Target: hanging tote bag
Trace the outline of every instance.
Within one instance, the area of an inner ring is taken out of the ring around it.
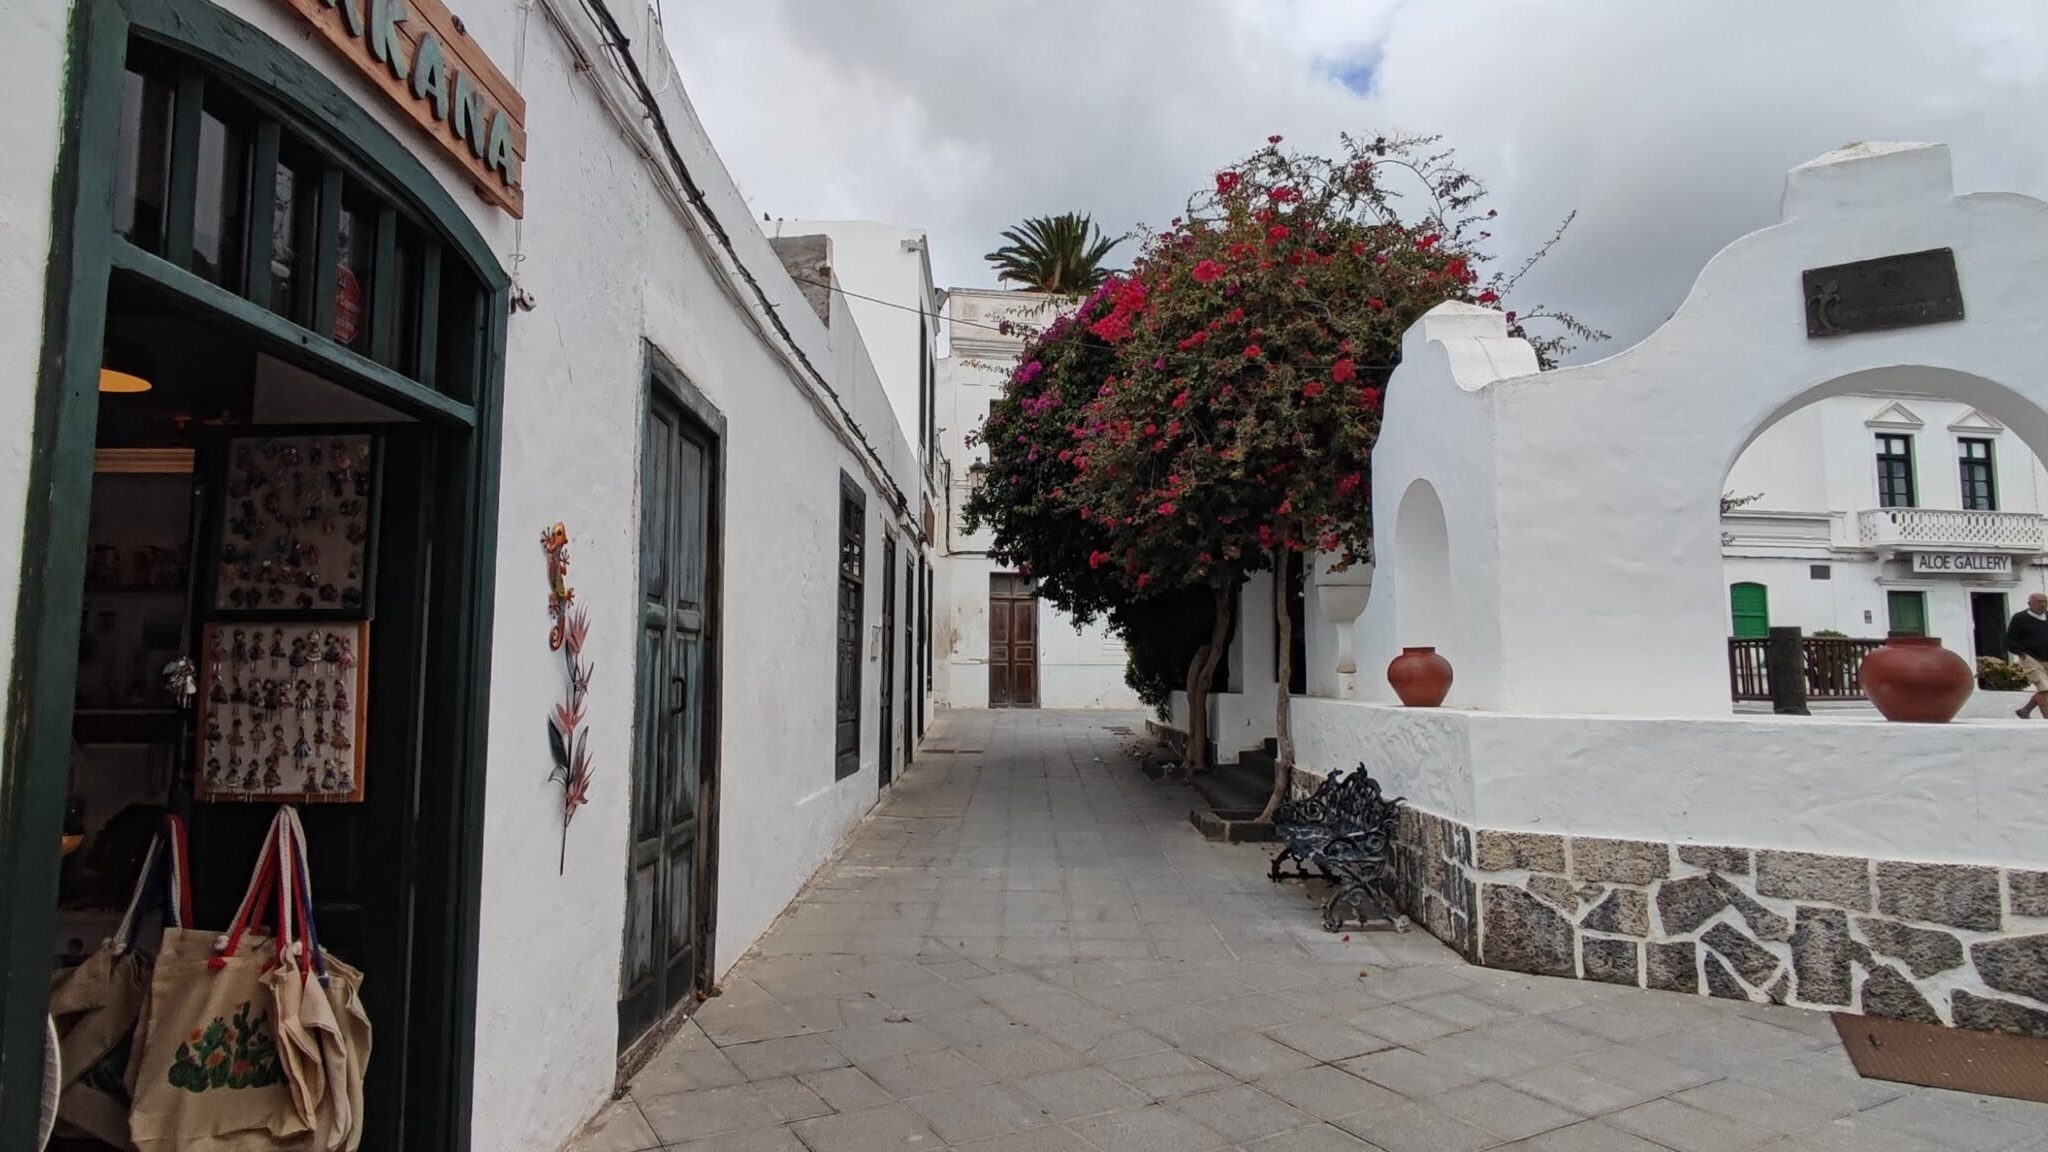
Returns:
[[[360,1146],[363,1129],[363,1082],[371,1045],[370,1022],[360,1002],[361,973],[321,948],[313,915],[306,835],[296,810],[287,808],[286,851],[279,857],[293,901],[285,916],[289,955],[296,963],[281,965],[264,977],[276,999],[285,1073],[302,1118],[313,1127],[317,1152],[352,1152]]]
[[[264,982],[265,972],[282,962],[283,933],[267,937],[257,933],[276,899],[281,920],[290,901],[278,859],[288,823],[282,813],[272,822],[248,888],[227,934],[218,936],[188,929],[167,931],[154,970],[132,1070],[134,1087],[129,1136],[137,1152],[298,1152],[311,1147],[311,1126],[300,1116],[284,1076],[274,996]]]
[[[114,935],[80,965],[54,977],[50,1006],[61,1067],[57,1118],[67,1133],[81,1133],[117,1148],[128,1149],[129,1094],[126,1081],[132,1041],[146,998],[153,960],[135,946],[139,915],[150,894],[160,883],[163,889],[164,923],[167,929],[183,928],[191,900],[184,823],[168,814],[150,844],[129,901]]]

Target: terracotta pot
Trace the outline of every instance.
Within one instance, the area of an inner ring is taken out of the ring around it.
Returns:
[[[1439,706],[1446,697],[1453,681],[1453,671],[1449,662],[1432,647],[1406,647],[1389,663],[1386,674],[1388,681],[1405,706],[1423,708]]]
[[[1942,647],[1937,638],[1892,634],[1883,647],[1869,653],[1862,662],[1859,675],[1862,690],[1888,721],[1917,723],[1947,723],[1960,711],[1974,687],[1975,677],[1970,667],[1960,656]]]

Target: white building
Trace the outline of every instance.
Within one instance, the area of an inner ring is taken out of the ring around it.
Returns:
[[[0,1147],[32,1147],[51,961],[95,946],[132,878],[111,871],[139,812],[145,842],[157,807],[182,811],[191,827],[198,928],[225,927],[274,804],[303,792],[323,944],[360,967],[375,1032],[364,1148],[551,1152],[609,1099],[622,1069],[744,953],[870,806],[904,757],[921,704],[914,569],[929,540],[916,422],[889,402],[917,388],[896,345],[811,307],[728,177],[694,115],[650,9],[606,0],[471,0],[456,20],[438,0],[300,6],[254,0],[78,0],[21,7],[0,47],[12,102],[0,130],[0,390],[0,648],[10,679],[0,791]],[[186,735],[223,717],[203,690],[197,718],[178,712],[157,670],[180,653],[219,669],[207,631],[258,628],[347,634],[364,656],[349,710],[314,704],[323,756],[361,787],[360,802],[288,751],[281,784],[213,775]],[[569,690],[541,534],[565,526],[574,600],[591,624],[580,655],[594,670],[579,726],[595,773],[569,826],[545,726]],[[244,520],[294,541],[320,527],[321,543],[266,566],[226,555]],[[347,712],[359,736],[343,757],[324,720]],[[58,864],[63,833],[84,845]]]
[[[981,426],[1016,362],[1024,334],[1002,330],[1006,324],[1027,330],[1044,327],[1057,315],[1062,302],[1039,293],[954,288],[946,299],[948,349],[937,373],[937,433],[946,471],[945,504],[936,538],[934,652],[934,698],[942,707],[1138,708],[1137,694],[1125,683],[1126,646],[1099,621],[1082,626],[1033,594],[1029,582],[991,560],[987,533],[967,531],[961,513],[986,452],[966,439]]]
[[[1877,639],[1894,630],[1936,636],[1965,658],[2004,655],[2004,626],[2031,592],[2048,590],[2042,513],[2048,506],[2048,472],[2022,441],[1994,417],[1932,389],[1863,394],[1831,398],[1795,411],[1763,431],[1740,455],[1726,482],[1731,499],[1748,501],[1724,513],[1724,570],[1730,592],[1730,635],[1757,638],[1773,625]]]

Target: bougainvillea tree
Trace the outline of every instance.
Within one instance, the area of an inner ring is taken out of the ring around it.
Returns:
[[[989,530],[992,558],[1036,579],[1039,594],[1082,623],[1102,616],[1126,641],[1134,660],[1154,660],[1187,647],[1182,638],[1197,627],[1188,623],[1187,600],[1178,587],[1138,580],[1122,565],[1108,562],[1112,534],[1091,508],[1093,485],[1076,446],[1086,432],[1081,419],[1114,371],[1117,350],[1090,328],[1115,307],[1110,288],[1100,288],[1042,331],[1028,336],[1013,370],[976,437],[987,455],[963,512],[969,530]],[[1207,683],[1190,688],[1196,731],[1206,730]],[[1206,743],[1191,742],[1189,770],[1205,768]],[[1199,630],[1204,640],[1222,629],[1201,621]],[[1157,673],[1148,667],[1138,679],[1150,681]]]
[[[1131,273],[1107,284],[1086,331],[1114,348],[1114,364],[1080,414],[1071,450],[1078,479],[1063,484],[1064,499],[1085,499],[1091,523],[1108,533],[1095,564],[1120,568],[1138,592],[1161,583],[1207,585],[1221,601],[1250,573],[1267,567],[1283,573],[1287,554],[1314,551],[1348,564],[1371,557],[1370,458],[1402,333],[1430,308],[1449,299],[1497,305],[1520,273],[1483,275],[1492,210],[1481,208],[1482,188],[1429,139],[1346,140],[1343,155],[1330,159],[1285,151],[1275,136],[1266,147],[1221,172],[1169,228],[1151,236]],[[1287,693],[1280,692],[1274,717],[1279,750],[1268,816],[1289,790],[1293,757]],[[1285,579],[1274,579],[1281,684],[1291,675]],[[1532,340],[1543,356],[1554,355],[1571,335],[1598,336],[1559,315],[1565,335]],[[1525,318],[1510,314],[1520,336]]]

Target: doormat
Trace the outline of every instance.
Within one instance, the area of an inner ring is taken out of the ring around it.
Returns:
[[[2048,1039],[1953,1028],[1938,1025],[1834,1012],[1833,1021],[1858,1074],[1867,1078],[2048,1103]]]

